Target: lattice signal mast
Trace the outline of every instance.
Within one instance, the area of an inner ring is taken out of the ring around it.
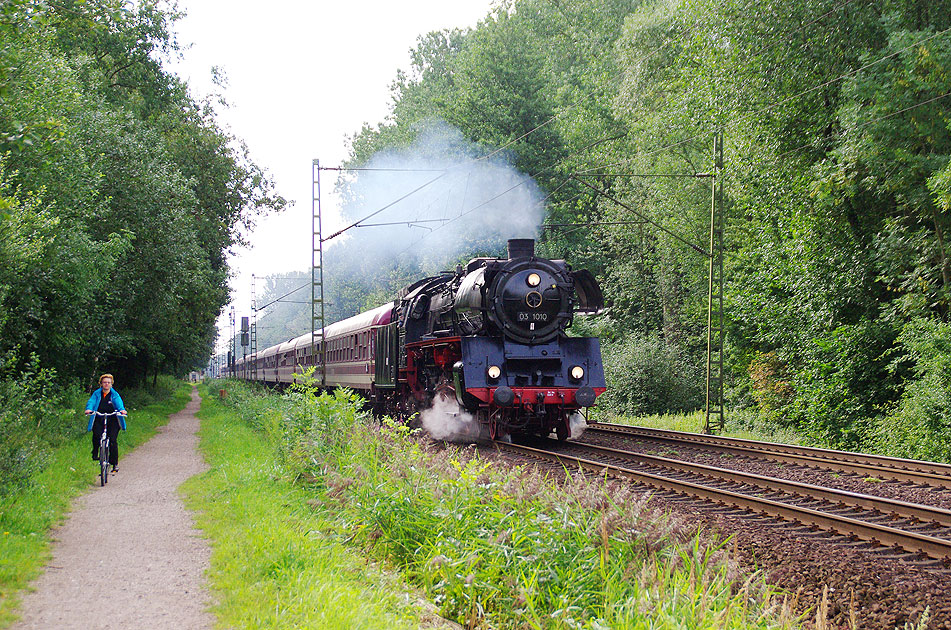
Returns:
[[[710,226],[709,265],[706,380],[705,433],[712,434],[721,431],[724,427],[723,391],[724,379],[724,359],[723,354],[724,332],[723,283],[723,140],[722,131],[717,131],[714,136]]]
[[[252,319],[250,326],[250,342],[249,346],[251,366],[251,379],[256,382],[258,378],[257,361],[257,337],[256,333],[257,317],[256,284],[256,276],[252,273],[251,299]]]
[[[312,162],[312,279],[312,339],[310,351],[311,365],[315,366],[320,385],[325,385],[325,347],[323,333],[325,326],[325,307],[323,283],[321,201],[320,188],[320,171],[319,160],[315,159]]]

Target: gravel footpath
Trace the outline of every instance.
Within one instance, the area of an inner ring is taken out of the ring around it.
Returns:
[[[209,565],[210,549],[195,527],[176,490],[184,480],[207,469],[197,450],[198,419],[194,416],[201,403],[195,388],[190,403],[150,440],[127,456],[120,456],[120,469],[103,488],[98,485],[98,465],[90,460],[89,476],[96,479],[97,486],[76,501],[67,521],[53,532],[52,561],[22,600],[23,618],[11,627],[15,630],[60,628],[103,629],[109,628],[190,629],[211,628],[215,619],[206,610],[211,602],[202,574]]]

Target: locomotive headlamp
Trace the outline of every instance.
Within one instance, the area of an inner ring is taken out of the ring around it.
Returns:
[[[541,283],[541,279],[539,274],[535,273],[531,273],[527,278],[527,284],[531,287],[537,287]]]
[[[570,368],[570,374],[571,378],[575,380],[579,380],[583,378],[584,374],[584,370],[581,366],[577,365]]]
[[[487,374],[489,378],[494,380],[499,378],[501,374],[501,370],[499,366],[491,365],[487,370]]]

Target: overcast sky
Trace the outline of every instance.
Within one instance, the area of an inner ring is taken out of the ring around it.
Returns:
[[[179,7],[188,14],[176,26],[180,44],[185,45],[184,59],[170,68],[189,83],[196,97],[218,91],[211,82],[211,67],[218,66],[229,80],[224,95],[231,108],[220,110],[220,121],[247,143],[254,161],[269,172],[280,194],[292,202],[282,215],[262,221],[250,237],[253,247],[237,252],[231,263],[235,276],[232,280],[234,305],[238,316],[250,314],[250,277],[310,268],[311,255],[311,166],[313,158],[328,166],[338,165],[347,155],[345,137],[359,130],[364,121],[374,125],[385,118],[390,103],[389,86],[399,69],[409,68],[409,52],[418,36],[437,29],[474,27],[489,12],[493,0],[346,0],[339,2],[287,0],[268,3],[246,0],[179,0]],[[335,201],[324,194],[324,231],[340,226],[334,206]],[[332,179],[326,172],[321,182],[325,192],[331,188]],[[227,326],[227,313],[218,322]]]

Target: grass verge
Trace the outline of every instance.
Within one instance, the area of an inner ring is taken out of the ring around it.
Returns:
[[[182,487],[188,508],[198,512],[197,523],[212,543],[213,551],[209,576],[217,603],[214,610],[221,626],[239,628],[416,628],[440,621],[411,603],[415,597],[395,576],[370,565],[365,557],[326,534],[335,528],[307,491],[292,482],[277,462],[275,445],[261,432],[254,430],[240,419],[234,411],[207,397],[207,388],[202,388],[200,447],[211,469],[187,481]]]
[[[447,618],[470,628],[644,629],[677,628],[790,628],[795,622],[788,610],[759,577],[742,575],[721,544],[697,533],[692,523],[678,522],[651,509],[649,500],[627,484],[575,474],[543,474],[530,467],[517,467],[472,448],[445,447],[392,422],[380,427],[361,414],[355,401],[344,391],[315,396],[304,388],[279,397],[261,395],[238,383],[223,383],[234,410],[270,444],[281,467],[267,466],[258,475],[278,474],[296,482],[297,492],[277,491],[270,508],[299,518],[309,508],[325,539],[343,541],[370,557],[396,567],[409,582],[421,588]],[[308,564],[294,548],[287,563],[280,554],[284,583],[294,584]],[[254,588],[266,565],[256,562],[256,569],[241,575],[241,563],[231,575],[245,583],[234,588]],[[248,481],[223,486],[208,501],[224,501]],[[263,539],[281,537],[249,521],[242,526]]]
[[[44,469],[33,476],[27,485],[13,493],[0,497],[0,582],[0,628],[7,627],[15,619],[20,593],[40,572],[49,559],[50,541],[49,534],[52,527],[61,521],[68,511],[73,499],[91,486],[98,474],[98,465],[94,466],[90,459],[90,440],[88,432],[64,442],[53,450]],[[182,384],[170,397],[130,411],[128,430],[120,434],[121,453],[126,453],[154,435],[158,427],[164,425],[170,415],[183,409],[189,400],[190,386]],[[77,412],[77,423],[85,427],[86,419]],[[136,396],[127,396],[127,401],[135,404]]]
[[[673,414],[658,414],[642,416],[622,416],[595,408],[590,421],[604,422],[695,433],[703,433],[705,415],[702,410],[687,413]],[[807,440],[791,429],[773,426],[765,427],[758,425],[753,412],[743,411],[736,411],[726,414],[726,425],[720,435],[738,438],[798,445],[806,444]]]

